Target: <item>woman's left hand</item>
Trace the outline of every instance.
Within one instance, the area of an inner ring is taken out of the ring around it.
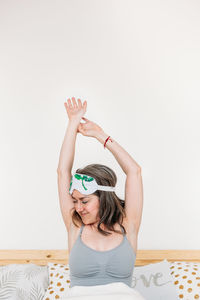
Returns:
[[[78,122],[79,122],[84,114],[85,114],[87,106],[87,101],[84,101],[82,105],[82,103],[80,99],[78,99],[78,105],[75,99],[75,97],[72,97],[72,103],[70,97],[64,104],[65,107],[67,112],[68,117],[70,121],[73,120],[78,120]]]
[[[95,123],[84,117],[81,118],[87,123],[80,123],[77,130],[78,132],[85,136],[94,137],[98,137],[96,136],[100,133],[103,133],[104,132],[102,128],[98,125]]]

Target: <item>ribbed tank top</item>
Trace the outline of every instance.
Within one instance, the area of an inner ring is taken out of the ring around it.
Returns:
[[[98,251],[91,248],[84,244],[81,238],[82,231],[84,226],[82,224],[79,235],[72,248],[69,257],[70,283],[70,288],[77,285],[82,286],[88,286],[101,285],[110,283],[115,282],[122,282],[126,284],[131,287],[132,278],[134,266],[135,265],[136,255],[123,230],[123,241],[116,247],[110,250],[104,251]]]

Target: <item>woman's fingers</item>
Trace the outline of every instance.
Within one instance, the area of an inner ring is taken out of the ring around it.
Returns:
[[[69,107],[72,108],[71,99],[69,98],[68,97],[67,102]]]
[[[83,126],[81,125],[84,125],[80,123],[78,127],[78,132],[84,135],[85,135],[85,130]]]
[[[74,107],[77,107],[77,103],[76,102],[75,97],[72,97],[72,99]]]
[[[80,99],[78,99],[78,107],[81,108],[82,107],[82,103]]]
[[[67,112],[69,111],[69,105],[66,101],[64,104],[64,105]]]
[[[83,117],[82,118],[87,122],[89,122],[89,120],[87,118]]]
[[[69,98],[67,99],[67,104],[68,104],[69,108],[73,108],[73,105],[74,107],[77,107],[77,103],[76,103],[75,97],[72,97],[71,99]],[[72,100],[71,100],[72,99]]]
[[[69,98],[68,97],[67,102],[70,108],[74,108],[73,107],[74,104],[74,107],[78,107],[81,108],[82,107],[82,103],[80,98],[77,99],[77,101],[76,103],[75,97],[70,98],[72,99]],[[83,103],[83,106],[87,106],[87,102],[86,99]],[[77,104],[78,101],[78,106]]]

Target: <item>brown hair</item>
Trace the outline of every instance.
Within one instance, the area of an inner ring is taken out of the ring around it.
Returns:
[[[124,208],[125,202],[116,195],[114,191],[111,192],[98,190],[93,193],[93,194],[99,197],[99,214],[100,220],[98,224],[97,228],[100,233],[104,235],[108,235],[112,233],[110,233],[101,229],[99,224],[103,223],[109,231],[113,231],[122,234],[122,232],[114,229],[113,224],[118,223],[122,229],[123,228],[125,235],[126,231],[122,223],[125,216],[125,212]],[[104,165],[100,164],[90,164],[83,168],[76,170],[76,173],[84,174],[93,177],[96,181],[98,185],[111,186],[115,186],[117,182],[117,177],[114,171],[110,168]],[[82,220],[80,216],[76,211],[75,208],[72,208],[73,212],[72,213],[72,221],[76,227],[83,224]]]

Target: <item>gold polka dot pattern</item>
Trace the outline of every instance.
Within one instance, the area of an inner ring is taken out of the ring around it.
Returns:
[[[49,285],[44,296],[43,300],[63,299],[61,298],[66,297],[67,297],[68,291],[70,287],[70,277],[69,264],[65,265],[56,263],[48,263],[49,281]]]
[[[186,262],[181,261],[179,262],[170,262],[170,273],[172,276],[174,280],[174,285],[176,286],[179,298],[177,299],[191,300],[195,299],[199,299],[200,300],[200,263]]]

